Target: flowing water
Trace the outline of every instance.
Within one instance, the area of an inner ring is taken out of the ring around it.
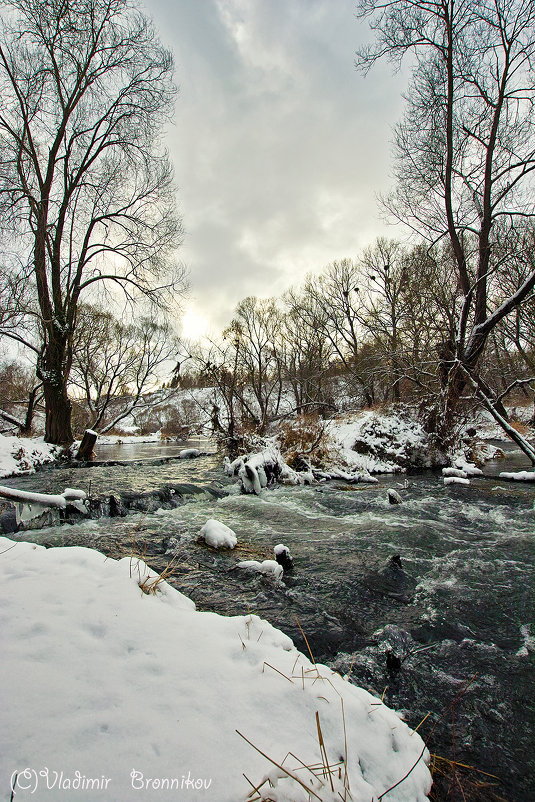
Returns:
[[[403,711],[414,728],[431,712],[419,730],[434,753],[472,765],[500,778],[495,792],[509,801],[535,799],[533,751],[535,710],[533,677],[535,492],[533,485],[499,481],[493,473],[526,467],[517,453],[486,469],[489,477],[473,480],[470,486],[444,486],[439,472],[381,477],[379,485],[347,485],[340,481],[307,487],[280,487],[264,490],[261,497],[240,495],[237,486],[223,474],[220,457],[212,453],[192,460],[171,460],[183,446],[150,446],[113,452],[101,446],[97,458],[119,460],[124,464],[48,470],[3,482],[21,488],[60,493],[67,486],[91,490],[91,496],[106,498],[112,493],[127,502],[144,493],[143,511],[9,535],[51,545],[87,545],[118,557],[137,549],[157,571],[173,560],[172,584],[195,600],[198,608],[226,614],[258,613],[292,636],[299,648],[307,651],[303,631],[316,661],[325,662],[364,687],[374,690],[388,705]],[[295,559],[294,571],[285,573],[282,584],[235,567],[239,559],[273,558],[273,546],[282,542],[289,547]],[[210,517],[223,521],[237,533],[240,545],[232,552],[215,552],[198,540],[200,526]],[[388,504],[387,488],[396,488],[404,500],[400,505]],[[492,798],[490,789],[479,798]],[[174,488],[162,494],[162,485]],[[494,782],[483,774],[480,781]]]

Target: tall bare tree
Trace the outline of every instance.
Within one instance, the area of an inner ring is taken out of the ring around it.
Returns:
[[[10,238],[35,285],[40,335],[38,375],[42,381],[46,407],[46,441],[61,444],[72,442],[71,409],[67,388],[73,356],[73,340],[80,298],[99,285],[120,288],[132,302],[138,293],[153,299],[184,280],[182,271],[173,269],[170,260],[181,235],[175,212],[173,182],[168,157],[161,144],[162,127],[173,108],[172,57],[158,42],[152,25],[130,0],[3,0],[5,16],[0,33],[0,213],[4,236]]]
[[[510,312],[529,297],[535,285],[535,271],[530,272],[523,283],[512,294],[495,303],[490,292],[492,280],[501,268],[498,240],[517,230],[520,220],[533,215],[535,155],[535,36],[535,4],[530,0],[385,0],[358,0],[359,16],[369,19],[376,36],[374,43],[359,50],[356,65],[365,70],[384,57],[397,62],[411,52],[412,80],[406,96],[407,110],[395,136],[395,156],[398,189],[386,204],[391,212],[433,243],[449,239],[459,288],[455,332],[442,348],[443,406],[442,422],[447,430],[466,383],[477,383],[477,366],[490,331]],[[517,239],[518,256],[531,245],[528,238]]]
[[[233,320],[222,335],[235,343],[238,354],[237,364],[249,382],[257,407],[257,417],[260,430],[264,429],[270,416],[278,414],[282,395],[283,370],[280,352],[282,321],[281,313],[274,299],[261,299],[251,296],[241,301],[236,308]]]
[[[165,363],[176,362],[179,346],[178,340],[168,325],[159,323],[146,317],[134,323],[126,324],[118,320],[109,312],[102,312],[88,305],[80,305],[78,312],[78,322],[74,340],[73,364],[70,376],[70,385],[76,388],[85,402],[89,415],[88,423],[92,429],[107,431],[129,416],[137,408],[143,407],[148,401],[144,397],[157,386],[159,379],[158,372]],[[162,402],[177,394],[173,388],[160,392]]]

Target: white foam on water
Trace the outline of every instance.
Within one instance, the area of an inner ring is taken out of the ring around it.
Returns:
[[[535,633],[532,632],[535,628],[535,624],[529,623],[520,626],[520,632],[524,640],[522,647],[515,654],[520,657],[528,657],[530,653],[535,652]]]

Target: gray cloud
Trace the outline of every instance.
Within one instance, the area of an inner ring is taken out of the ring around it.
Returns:
[[[365,24],[356,20],[352,0],[146,0],[146,9],[153,17],[162,39],[175,53],[177,81],[180,86],[175,125],[170,130],[169,145],[174,159],[186,237],[181,255],[191,272],[191,309],[204,310],[215,330],[229,320],[236,303],[247,294],[275,295],[334,259],[354,256],[384,230],[374,195],[388,188],[390,127],[401,114],[404,76],[392,76],[387,68],[380,68],[365,79],[353,67],[355,48],[369,35]]]

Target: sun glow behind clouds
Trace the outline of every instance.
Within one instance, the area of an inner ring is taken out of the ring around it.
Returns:
[[[201,339],[208,334],[209,328],[209,323],[206,317],[195,309],[195,305],[191,303],[187,305],[181,321],[182,327],[182,336],[189,340],[196,340]]]

